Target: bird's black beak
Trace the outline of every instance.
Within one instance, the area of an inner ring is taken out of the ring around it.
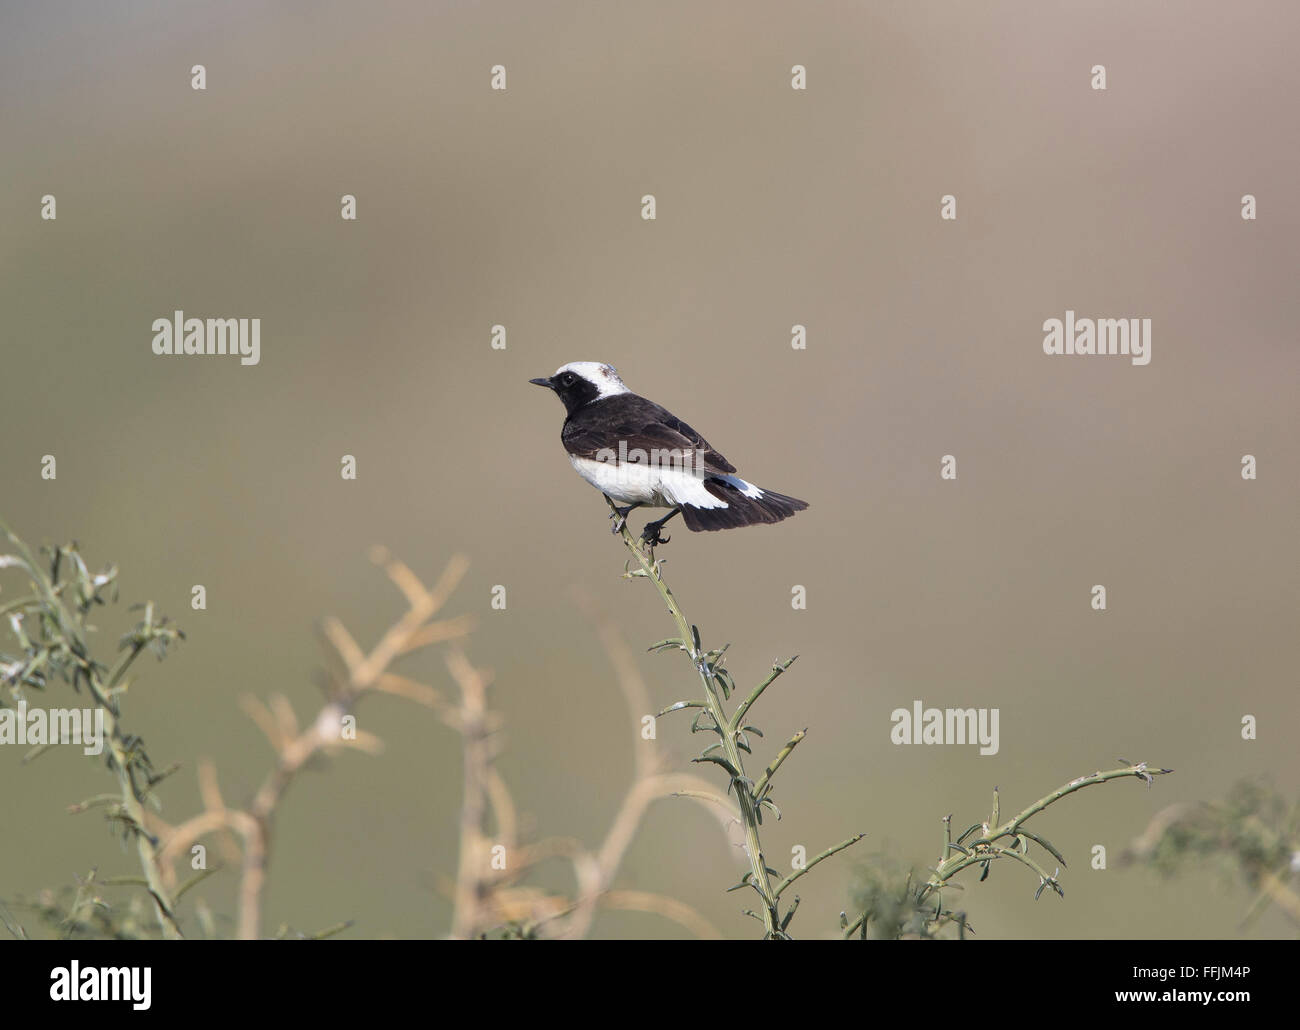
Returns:
[[[554,385],[550,378],[533,378],[528,381],[532,384],[554,389]]]

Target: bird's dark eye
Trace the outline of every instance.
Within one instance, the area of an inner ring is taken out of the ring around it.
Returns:
[[[562,378],[563,385],[570,386],[575,382],[575,376],[571,373],[566,373]]]

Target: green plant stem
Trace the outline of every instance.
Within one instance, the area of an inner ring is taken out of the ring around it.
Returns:
[[[1086,787],[1132,776],[1150,784],[1153,776],[1169,774],[1172,770],[1150,768],[1143,762],[1080,777],[1047,794],[1001,825],[994,827],[981,827],[982,833],[951,855],[946,854],[918,895],[919,900],[941,888],[961,870],[997,857],[1011,857],[1023,862],[1038,873],[1045,882],[1053,884],[1055,879],[1019,852],[995,846],[1000,838],[1017,836],[1026,821],[1068,795]],[[1025,834],[1053,853],[1059,855],[1036,835]],[[950,851],[958,846],[950,843],[949,831],[945,830],[945,848]]]
[[[4,524],[0,522],[0,529],[16,548],[44,603],[56,614],[65,637],[73,643],[73,650],[97,706],[103,711],[104,727],[112,758],[111,766],[120,787],[120,813],[135,837],[137,852],[163,935],[170,940],[183,938],[174,914],[174,902],[163,880],[158,855],[158,840],[147,830],[141,792],[137,790],[130,771],[131,757],[126,746],[126,736],[120,727],[117,707],[109,696],[109,691],[118,684],[129,667],[148,644],[152,628],[152,607],[147,608],[144,628],[136,634],[105,681],[101,668],[88,658],[84,638],[76,622],[28,549]]]
[[[785,936],[778,910],[778,896],[772,885],[760,840],[758,805],[744,771],[741,753],[736,741],[736,729],[725,712],[719,687],[704,656],[695,645],[695,634],[659,571],[659,563],[632,534],[625,521],[619,530],[623,541],[641,569],[628,575],[647,577],[655,586],[677,625],[683,647],[689,654],[703,685],[708,709],[718,727],[721,742],[727,761],[735,771],[732,778],[746,841],[746,850],[751,869],[749,883],[761,897],[762,920],[768,937],[777,938]],[[745,711],[778,673],[774,673],[739,711]],[[611,509],[616,506],[607,496]]]
[[[94,700],[104,712],[105,730],[113,756],[112,766],[121,790],[121,807],[132,828],[141,865],[148,884],[148,890],[153,899],[163,934],[169,939],[179,939],[183,937],[174,914],[174,903],[163,881],[158,855],[158,840],[147,829],[143,803],[129,770],[130,757],[124,744],[125,736],[119,725],[115,706],[110,703],[105,686],[99,679],[99,674],[92,670],[87,677]],[[129,666],[144,648],[145,644],[136,639],[115,667],[112,680],[118,682]]]
[[[797,880],[819,863],[856,843],[864,837],[865,833],[859,833],[846,840],[825,850],[810,861],[802,868],[795,871],[786,877],[777,885],[775,892],[778,897]]]

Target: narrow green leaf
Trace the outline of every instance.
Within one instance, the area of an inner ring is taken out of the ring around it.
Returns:
[[[718,765],[724,768],[734,779],[738,777],[739,773],[729,761],[719,756],[713,755],[702,755],[691,760],[693,763],[710,762]]]
[[[150,885],[145,877],[121,876],[109,877],[99,881],[105,885],[110,886],[134,886],[147,888]]]
[[[351,928],[354,924],[352,920],[348,920],[334,925],[309,936],[308,939],[315,940],[321,940],[335,935]]]
[[[1037,843],[1052,855],[1060,864],[1064,868],[1068,868],[1067,862],[1059,850],[1047,840],[1041,836],[1022,827],[1018,832]]]
[[[29,764],[57,745],[53,743],[47,743],[34,747],[25,754],[21,760],[21,764]]]
[[[780,923],[780,927],[783,931],[787,929],[800,903],[800,896],[796,895],[790,907]],[[841,913],[841,926],[846,925],[846,920],[843,913]]]
[[[222,865],[219,864],[208,869],[202,870],[197,873],[178,888],[173,900],[177,902],[191,889],[221,869]]]
[[[707,706],[704,702],[696,701],[679,701],[663,709],[657,714],[656,718],[660,718],[666,715],[679,710],[691,708],[706,708]]]

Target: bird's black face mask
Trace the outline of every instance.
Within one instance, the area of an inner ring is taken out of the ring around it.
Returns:
[[[552,389],[564,405],[568,414],[572,414],[598,396],[599,391],[597,386],[583,377],[572,372],[563,372],[551,377],[530,379],[530,383]]]

